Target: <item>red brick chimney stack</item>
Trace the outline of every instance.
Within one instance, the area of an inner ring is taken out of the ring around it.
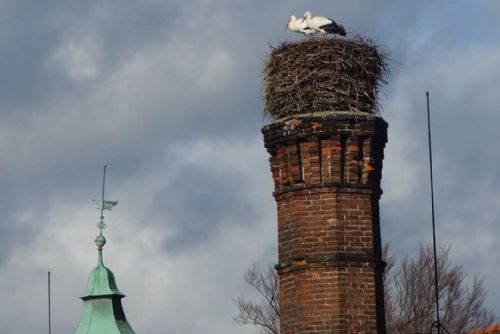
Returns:
[[[277,203],[278,219],[278,240],[279,262],[277,266],[280,286],[281,334],[329,334],[334,333],[351,334],[385,334],[385,325],[382,278],[384,266],[381,256],[381,243],[379,213],[379,204],[383,151],[387,138],[387,122],[372,113],[330,111],[294,115],[276,120],[262,129],[265,145],[270,155],[271,171],[275,186],[274,196]]]

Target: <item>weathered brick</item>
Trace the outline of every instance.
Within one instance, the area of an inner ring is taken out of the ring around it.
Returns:
[[[281,323],[281,334],[307,334],[346,333],[385,334],[382,281],[383,264],[381,254],[378,202],[381,193],[380,180],[387,125],[381,118],[371,115],[324,114],[320,116],[294,117],[269,124],[263,128],[265,145],[271,155],[270,166],[275,185],[274,195],[277,202],[278,214],[278,235]],[[298,125],[283,132],[283,127],[286,122]]]

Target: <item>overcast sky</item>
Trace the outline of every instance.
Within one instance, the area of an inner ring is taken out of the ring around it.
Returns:
[[[389,122],[389,141],[385,151],[381,221],[383,241],[390,241],[393,253],[404,254],[431,240],[425,102],[425,90],[431,91],[435,170],[436,213],[439,241],[450,246],[453,260],[472,276],[476,271],[484,275],[489,293],[486,303],[500,316],[500,180],[500,2],[496,0],[415,1],[405,0],[284,1],[214,0],[96,0],[80,1],[0,0],[0,297],[0,334],[38,333],[47,327],[47,270],[52,271],[53,333],[71,333],[78,323],[83,306],[78,298],[86,286],[87,276],[97,260],[95,239],[98,213],[90,199],[99,197],[103,163],[108,163],[107,197],[120,203],[106,218],[104,263],[113,270],[120,290],[128,296],[124,300],[125,313],[137,333],[258,333],[257,329],[237,326],[231,318],[237,313],[231,298],[248,291],[241,276],[255,262],[262,268],[276,261],[276,209],[272,194],[273,186],[260,129],[268,121],[263,118],[262,69],[266,54],[282,41],[299,41],[302,37],[282,29],[291,13],[300,16],[305,10],[337,19],[349,30],[374,38],[391,56],[392,75],[381,96],[384,118]]]

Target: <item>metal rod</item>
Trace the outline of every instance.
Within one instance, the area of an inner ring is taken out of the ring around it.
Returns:
[[[103,176],[102,193],[102,200],[104,200],[105,188],[105,183],[106,171],[107,165],[104,165],[103,170]]]
[[[432,223],[433,241],[434,263],[435,287],[436,316],[436,320],[435,324],[437,329],[437,333],[440,334],[441,322],[440,324],[439,303],[438,267],[437,258],[436,234],[435,223],[435,215],[434,202],[433,179],[433,173],[432,152],[432,148],[430,115],[430,111],[429,92],[426,92],[427,104],[427,117],[428,133],[429,155],[430,176],[431,198]]]
[[[48,330],[49,334],[51,334],[51,280],[50,271],[48,271]]]
[[[103,175],[102,192],[102,196],[101,200],[102,200],[101,205],[101,209],[100,220],[102,224],[104,218],[103,213],[105,204],[104,206],[105,185],[106,171],[107,165],[104,165],[103,170]],[[101,230],[101,235],[102,233],[102,228]]]

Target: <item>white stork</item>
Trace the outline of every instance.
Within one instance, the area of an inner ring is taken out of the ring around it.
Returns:
[[[343,26],[337,23],[333,20],[329,18],[317,16],[313,17],[310,11],[306,11],[303,17],[301,22],[306,23],[309,28],[313,30],[322,34],[323,38],[325,38],[326,34],[337,34],[341,36],[345,36],[346,32]]]
[[[305,35],[305,40],[308,40],[309,36],[310,35],[316,33],[316,31],[308,27],[307,23],[303,20],[298,19],[293,15],[289,17],[287,25],[284,27],[289,29],[294,32],[301,33]]]

